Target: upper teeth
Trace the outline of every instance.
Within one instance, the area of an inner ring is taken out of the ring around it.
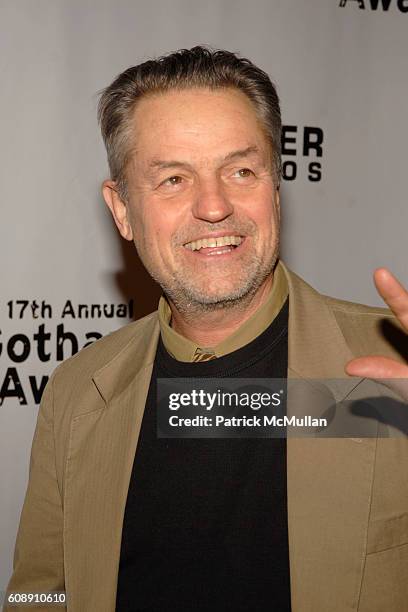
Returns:
[[[208,247],[218,247],[232,245],[238,246],[242,242],[242,238],[239,236],[222,236],[224,237],[202,239],[188,243],[184,246],[192,251],[197,250]]]

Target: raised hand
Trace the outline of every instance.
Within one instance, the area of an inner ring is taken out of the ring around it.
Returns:
[[[408,401],[408,366],[388,357],[377,355],[371,355],[350,360],[346,365],[345,368],[346,373],[350,375],[375,379],[388,379],[384,383],[396,392],[404,399]],[[408,342],[408,292],[405,288],[393,275],[390,271],[385,268],[380,268],[374,271],[374,281],[378,292],[395,315],[403,327],[407,332],[407,344]]]

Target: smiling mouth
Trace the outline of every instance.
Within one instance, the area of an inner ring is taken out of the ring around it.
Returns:
[[[232,235],[228,236],[224,236],[215,238],[205,238],[190,242],[184,245],[185,248],[197,254],[208,255],[220,255],[231,252],[239,247],[246,238],[243,236]]]

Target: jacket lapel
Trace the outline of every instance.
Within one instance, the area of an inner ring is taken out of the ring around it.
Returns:
[[[368,523],[375,453],[375,438],[358,440],[349,438],[322,439],[288,437],[287,445],[288,524],[290,557],[292,612],[315,612],[320,609],[341,612],[357,610],[362,575]],[[361,383],[361,379],[347,377],[343,365],[354,356],[348,347],[333,315],[322,296],[289,270],[282,263],[289,285],[289,379],[323,379],[338,403]],[[287,407],[290,411],[291,398],[289,394]],[[330,379],[343,379],[340,384]]]

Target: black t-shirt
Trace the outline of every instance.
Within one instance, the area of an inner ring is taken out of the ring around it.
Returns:
[[[290,579],[287,524],[286,439],[235,438],[199,439],[157,439],[156,428],[156,378],[199,377],[286,378],[288,355],[288,299],[277,317],[263,333],[247,345],[227,355],[207,362],[195,363],[180,362],[169,355],[160,338],[158,346],[130,482],[124,518],[117,595],[116,612],[156,611],[267,611],[290,612]]]

